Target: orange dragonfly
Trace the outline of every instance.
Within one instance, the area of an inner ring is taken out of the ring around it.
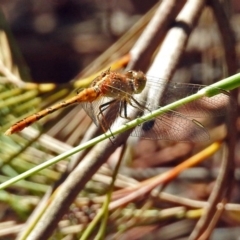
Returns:
[[[205,86],[192,84],[176,83],[166,83],[159,79],[147,77],[142,71],[128,71],[124,73],[117,73],[109,69],[94,79],[91,86],[78,93],[76,96],[45,109],[26,118],[12,125],[5,133],[6,136],[20,131],[47,115],[67,106],[78,103],[81,105],[96,125],[100,124],[104,132],[108,130],[115,124],[115,120],[117,116],[130,120],[132,119],[128,113],[137,108],[139,114],[142,115],[146,112],[150,112],[156,109],[197,92]],[[161,139],[179,141],[204,141],[210,138],[208,132],[195,118],[202,118],[208,116],[215,116],[222,115],[226,112],[226,107],[231,99],[227,93],[223,92],[210,98],[205,97],[183,105],[173,111],[172,110],[150,121],[144,123],[134,129],[130,135],[150,139]],[[146,100],[137,99],[137,94],[141,94],[143,90],[150,91],[152,96]],[[161,89],[164,89],[160,103],[157,99]]]

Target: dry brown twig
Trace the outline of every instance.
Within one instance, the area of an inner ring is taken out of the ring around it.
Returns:
[[[223,170],[219,175],[216,181],[214,189],[208,199],[209,204],[210,205],[204,208],[205,212],[201,217],[196,225],[189,238],[189,239],[193,240],[198,239],[202,235],[209,224],[211,223],[213,215],[217,212],[217,204],[224,198],[228,199],[231,193],[231,189],[234,173],[234,158],[236,139],[236,134],[233,134],[237,131],[236,128],[236,119],[237,117],[235,112],[229,113],[228,134],[229,132],[228,150],[224,149],[229,153],[223,156],[221,169]],[[211,7],[213,11],[217,22],[223,43],[228,74],[231,75],[237,72],[235,42],[234,35],[228,20],[221,4],[218,0],[210,0],[209,2]],[[237,90],[235,90],[234,97],[237,100]]]

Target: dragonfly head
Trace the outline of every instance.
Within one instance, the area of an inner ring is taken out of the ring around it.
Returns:
[[[144,73],[140,71],[129,71],[128,70],[127,75],[131,80],[133,83],[134,90],[134,94],[137,94],[142,92],[145,87],[147,79]]]

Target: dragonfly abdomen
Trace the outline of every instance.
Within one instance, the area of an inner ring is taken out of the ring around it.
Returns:
[[[50,114],[60,109],[76,103],[84,102],[88,101],[91,102],[95,100],[99,97],[101,93],[99,92],[97,88],[90,88],[84,90],[77,95],[67,100],[61,102],[55,105],[45,109],[26,118],[16,123],[10,128],[5,132],[5,135],[10,135],[12,134],[20,131],[49,114]]]

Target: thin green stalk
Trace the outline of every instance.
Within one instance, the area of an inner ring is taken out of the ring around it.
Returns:
[[[99,230],[97,235],[95,238],[95,240],[99,240],[104,239],[104,237],[106,230],[108,218],[109,212],[108,206],[109,206],[111,199],[112,193],[114,189],[114,184],[117,177],[118,172],[122,161],[123,160],[123,156],[125,152],[126,148],[126,144],[125,143],[122,149],[120,157],[114,170],[112,179],[109,191],[108,192],[107,197],[104,203],[103,208],[103,212],[104,214],[100,229]]]
[[[231,90],[240,86],[240,73],[232,76],[213,84],[202,89],[198,92],[192,95],[185,98],[172,103],[151,112],[143,116],[129,122],[115,129],[111,129],[111,132],[109,131],[89,141],[78,146],[43,163],[15,177],[5,182],[0,185],[0,189],[3,189],[22,179],[26,178],[35,173],[60,161],[80,151],[90,147],[108,138],[112,137],[112,135],[116,135],[135,127],[158,116],[176,108],[182,105],[198,99],[204,96],[211,96],[214,94],[222,93],[222,90]]]
[[[15,96],[4,101],[0,103],[0,108],[7,107],[9,107],[16,104],[16,103],[20,103],[19,104],[35,97],[38,95],[38,91],[37,90],[34,90],[27,92],[23,94],[16,96]]]
[[[23,180],[21,181],[17,183],[16,182],[16,186],[20,187],[21,188],[28,189],[26,190],[33,191],[43,193],[45,193],[49,188],[49,186],[44,184],[33,182],[25,180]],[[0,175],[0,176],[0,182],[3,182],[8,180],[10,178],[2,175]]]
[[[126,146],[125,144],[121,152],[121,155],[114,171],[112,179],[108,193],[101,210],[100,210],[94,218],[93,221],[91,221],[86,229],[82,235],[80,239],[80,240],[84,240],[89,239],[91,233],[93,232],[94,228],[101,219],[103,216],[103,219],[100,228],[96,237],[95,236],[95,240],[98,240],[103,239],[106,229],[107,222],[108,218],[108,214],[109,212],[108,207],[111,200],[111,197],[118,171],[120,167],[122,159],[123,159],[123,155],[125,152]]]

